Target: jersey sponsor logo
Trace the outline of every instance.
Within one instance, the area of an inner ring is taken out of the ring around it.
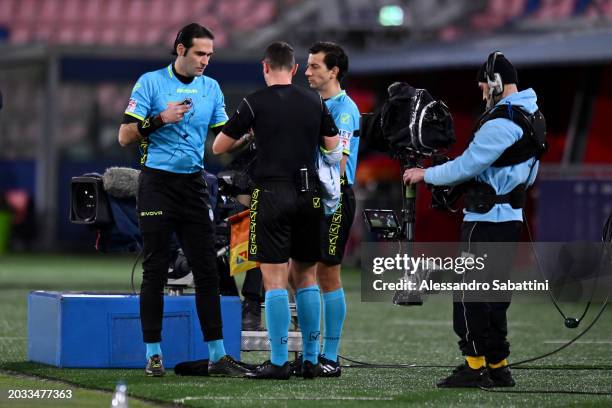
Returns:
[[[163,211],[159,210],[157,211],[141,211],[140,214],[141,217],[150,216],[159,216],[163,215]]]
[[[348,124],[350,120],[350,114],[348,113],[342,113],[340,116],[340,122],[343,124]]]
[[[318,341],[320,337],[320,331],[314,331],[309,333],[309,341]]]
[[[180,93],[189,94],[193,94],[198,93],[198,91],[197,89],[181,88],[177,88],[176,91],[176,93],[182,94]]]
[[[138,103],[136,99],[130,98],[127,106],[126,111],[130,112],[134,112],[137,106],[137,102]]]

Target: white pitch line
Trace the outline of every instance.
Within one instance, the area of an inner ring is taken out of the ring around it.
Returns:
[[[578,340],[573,343],[582,344],[612,344],[612,340]],[[564,344],[570,341],[571,340],[547,340],[542,342],[545,344]]]
[[[406,319],[387,319],[384,323],[392,325],[409,326],[407,325],[414,326],[423,326],[444,327],[452,327],[452,321],[448,320],[428,320]]]
[[[281,401],[302,400],[323,401],[330,400],[345,401],[343,400],[352,401],[392,401],[392,397],[349,397],[351,396],[343,397],[340,396],[336,397],[318,397],[258,397],[257,400]],[[188,401],[202,400],[223,401],[235,400],[254,401],[253,397],[216,396],[187,396],[187,397],[176,399],[172,402],[182,404]]]

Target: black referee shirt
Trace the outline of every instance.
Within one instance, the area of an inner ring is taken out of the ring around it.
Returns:
[[[339,132],[325,104],[317,93],[295,85],[273,85],[245,97],[234,114],[224,126],[222,132],[236,140],[253,128],[257,150],[257,159],[254,177],[256,181],[273,180],[295,181],[299,167],[305,166],[314,172],[316,159],[316,148],[323,145],[322,136],[334,136]]]

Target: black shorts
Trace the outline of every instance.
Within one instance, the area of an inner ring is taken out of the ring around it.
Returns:
[[[213,213],[211,208],[208,188],[201,172],[190,174],[178,174],[155,169],[143,168],[139,176],[139,181],[137,203],[138,216],[141,233],[153,232],[170,229],[174,230],[178,225],[184,222],[211,225]]]
[[[299,193],[294,182],[258,182],[251,195],[249,250],[249,260],[258,261],[264,263],[286,263],[290,258],[304,262],[316,262],[319,258],[319,226],[323,217],[323,209],[318,193],[312,192]]]
[[[321,262],[330,265],[338,265],[342,263],[343,258],[346,245],[355,214],[355,197],[351,186],[343,186],[339,207],[336,210],[331,216],[325,217],[321,225],[320,231],[321,237]]]

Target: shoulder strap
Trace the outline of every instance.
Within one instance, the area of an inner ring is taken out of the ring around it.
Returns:
[[[546,130],[545,119],[541,112],[538,110],[532,114],[515,105],[497,105],[487,111],[478,119],[474,134],[488,121],[495,119],[502,118],[507,119],[512,121],[521,128],[523,133],[521,138],[511,146],[506,149],[492,165],[492,167],[504,167],[520,163],[532,157],[536,157],[539,160],[542,155],[548,149],[548,145],[546,141]]]

